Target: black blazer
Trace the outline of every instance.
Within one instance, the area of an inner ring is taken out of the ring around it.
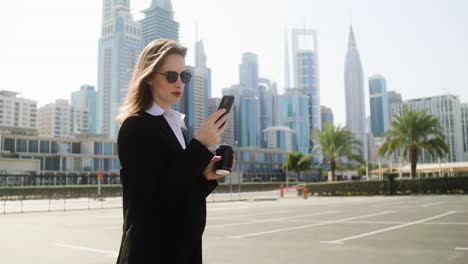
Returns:
[[[206,223],[206,198],[218,184],[216,180],[207,181],[202,173],[214,155],[196,139],[192,139],[187,145],[185,151],[181,146],[171,128],[163,116],[154,116],[142,111],[124,120],[118,135],[118,153],[121,165],[120,176],[123,188],[123,209],[124,217],[123,232],[117,264],[168,263],[201,263],[201,239]]]

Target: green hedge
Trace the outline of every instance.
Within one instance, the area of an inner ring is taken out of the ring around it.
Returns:
[[[64,185],[62,186],[26,186],[4,187],[0,187],[0,200],[17,199],[48,199],[67,198],[90,197],[97,197],[97,185]],[[241,184],[240,192],[264,191],[279,190],[281,182],[269,183],[245,183]],[[101,191],[102,197],[109,197],[122,196],[122,189],[121,185],[102,185]],[[214,192],[219,193],[223,193],[230,192],[230,188],[229,184],[222,183],[216,188]],[[232,192],[239,192],[239,184],[232,184]],[[175,187],[173,191],[177,191]]]
[[[26,186],[4,187],[0,187],[0,199],[42,199],[67,198],[90,197],[97,197],[98,188],[97,185],[64,185],[62,186]],[[121,185],[102,185],[101,189],[101,193],[103,197],[122,196],[122,189]]]
[[[392,184],[393,194],[468,194],[468,177],[447,177],[445,178],[439,178],[417,179],[411,180],[407,179],[399,180],[394,180]],[[348,182],[314,183],[307,184],[308,192],[311,195],[321,195],[325,196],[330,195],[338,196],[343,195],[385,195],[389,194],[389,185],[388,181],[346,181]],[[302,190],[298,190],[298,195],[302,195]]]
[[[69,185],[67,186],[34,186],[12,187],[0,187],[0,199],[37,199],[91,197],[97,197],[97,185]],[[468,177],[451,177],[447,178],[438,178],[407,180],[395,180],[392,185],[395,194],[468,194]],[[308,193],[312,195],[316,194],[321,195],[384,195],[388,194],[388,181],[350,181],[348,182],[318,183],[307,183]],[[240,185],[240,192],[266,191],[279,190],[281,184],[285,185],[285,182],[272,182],[268,183],[244,183]],[[106,197],[122,196],[122,189],[121,185],[102,185],[101,194]],[[223,193],[230,192],[230,184],[222,183],[215,189],[214,193]],[[239,192],[239,184],[232,184],[232,192]],[[304,183],[295,183],[293,184],[301,187]],[[302,190],[298,190],[298,195],[302,195]]]

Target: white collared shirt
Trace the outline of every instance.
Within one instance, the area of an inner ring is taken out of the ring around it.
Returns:
[[[187,129],[186,128],[184,121],[185,115],[173,109],[166,110],[162,108],[157,104],[154,101],[153,104],[150,108],[146,110],[146,112],[154,116],[158,116],[163,115],[169,124],[172,130],[176,136],[179,142],[183,149],[187,148],[186,147],[185,142],[181,128]]]

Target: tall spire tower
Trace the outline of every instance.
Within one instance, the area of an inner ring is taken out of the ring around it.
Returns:
[[[357,47],[355,38],[352,26],[350,26],[348,45],[345,62],[345,90],[346,112],[346,123],[347,127],[361,143],[363,158],[368,159],[365,113],[364,83],[363,78],[363,71],[359,53]]]
[[[285,62],[284,75],[284,90],[285,90],[292,87],[289,86],[291,85],[290,80],[290,68],[289,57],[288,38],[288,33],[286,29],[285,31]]]

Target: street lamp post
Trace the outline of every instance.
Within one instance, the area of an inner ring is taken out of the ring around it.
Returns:
[[[233,168],[233,172],[235,171],[238,173],[236,174],[238,178],[238,190],[239,200],[241,200],[241,193],[240,195],[241,189],[241,182],[242,178],[241,180],[240,170],[235,168]],[[234,140],[234,150],[237,151],[238,143],[237,139],[235,142]]]

